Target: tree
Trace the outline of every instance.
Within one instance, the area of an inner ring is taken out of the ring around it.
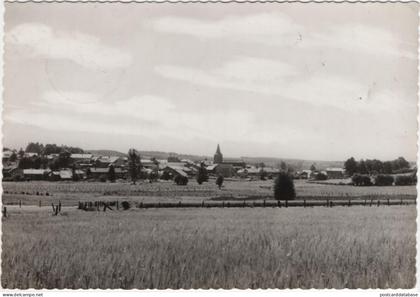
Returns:
[[[358,164],[353,157],[352,157],[345,161],[344,166],[346,173],[350,176],[354,175],[357,171],[358,169]]]
[[[203,161],[200,165],[200,168],[198,169],[197,176],[197,181],[200,186],[203,182],[208,181],[208,177],[207,168],[206,170],[205,165]]]
[[[287,171],[287,164],[283,161],[281,161],[280,165],[280,169],[283,171]]]
[[[366,174],[368,173],[368,169],[366,165],[366,163],[363,159],[359,161],[358,168],[357,172],[362,174]]]
[[[266,180],[267,174],[267,173],[262,167],[259,171],[259,174],[260,180]]]
[[[131,149],[128,151],[129,165],[129,170],[131,178],[132,183],[135,184],[136,184],[138,173],[139,169],[140,157],[136,150],[135,149]]]
[[[15,151],[14,150],[9,159],[10,162],[16,162],[17,160],[17,155]]]
[[[217,185],[220,190],[222,186],[224,181],[224,177],[222,175],[218,175],[217,179],[216,180],[216,185]]]
[[[274,190],[274,196],[276,200],[293,200],[296,196],[293,179],[290,175],[285,172],[280,172],[275,181]]]
[[[310,166],[310,170],[313,171],[317,171],[315,164],[313,164]]]
[[[76,167],[74,163],[72,166],[72,180],[74,181],[78,181],[79,179],[79,177],[76,171]]]
[[[116,178],[114,165],[113,167],[112,163],[109,167],[108,174],[108,178],[111,182],[115,182]]]

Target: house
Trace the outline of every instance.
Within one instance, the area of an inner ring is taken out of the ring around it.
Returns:
[[[73,161],[75,163],[90,163],[90,162],[92,159],[93,155],[91,154],[71,154],[70,157]]]
[[[191,169],[187,167],[183,166],[171,165],[166,165],[161,171],[162,176],[165,176],[170,179],[174,178],[177,175],[179,175],[187,177],[193,175],[193,173]]]
[[[95,167],[94,167],[87,169],[87,172],[86,172],[88,180],[89,179],[98,179],[103,176],[107,178],[108,177],[109,169],[110,168],[105,168],[99,167],[101,168]],[[114,168],[116,178],[119,179],[126,179],[128,174],[127,170],[120,168]]]
[[[232,164],[217,163],[219,164],[214,164],[206,167],[208,173],[216,176],[220,175],[224,177],[231,177],[235,175],[236,175],[236,171]]]
[[[10,178],[17,174],[17,173],[22,170],[19,170],[16,164],[9,166],[4,166],[2,170],[3,178]]]
[[[302,179],[307,179],[311,178],[312,170],[303,170],[297,173],[297,178]]]
[[[94,163],[94,167],[105,168],[110,167],[108,166],[113,165],[115,167],[124,167],[124,166],[126,162],[125,158],[120,157],[116,156],[100,156],[100,157],[96,159]]]
[[[49,171],[50,170],[42,169],[23,169],[23,173],[24,179],[29,180],[43,180],[47,179]]]
[[[345,176],[345,169],[341,168],[327,168],[325,171],[328,178],[329,179],[343,179]]]

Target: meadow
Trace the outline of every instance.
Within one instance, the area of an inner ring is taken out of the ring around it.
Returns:
[[[84,212],[71,207],[64,208],[62,215],[52,216],[47,208],[29,207],[24,210],[17,207],[10,207],[10,216],[2,220],[2,268],[1,283],[4,288],[142,288],[367,288],[411,288],[415,286],[416,228],[416,206],[366,207],[348,207],[237,209],[132,209],[128,211],[100,212]]]
[[[243,199],[250,200],[273,199],[273,180],[260,181],[230,180],[225,181],[221,190],[216,185],[213,179],[200,185],[193,179],[185,186],[177,186],[171,181],[161,181],[152,183],[144,182],[133,185],[127,182],[108,183],[94,182],[46,182],[42,181],[22,182],[3,182],[3,203],[7,205],[22,203],[22,205],[46,205],[60,201],[66,206],[76,206],[79,201],[112,201],[122,199],[135,202],[152,202],[191,201],[226,200],[239,200]],[[314,200],[321,199],[377,199],[382,198],[397,199],[416,199],[416,186],[358,187],[347,185],[333,185],[309,183],[304,180],[295,180],[297,199],[310,199]]]

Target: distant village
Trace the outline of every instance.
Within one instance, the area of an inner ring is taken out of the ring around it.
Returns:
[[[4,149],[2,158],[3,168],[3,181],[24,181],[37,180],[60,181],[83,180],[100,181],[107,182],[111,170],[116,179],[124,180],[129,179],[129,156],[100,155],[86,152],[78,148],[49,145],[31,144],[24,150]],[[139,178],[152,181],[159,179],[171,180],[179,175],[187,177],[194,177],[203,166],[206,170],[209,176],[222,176],[226,178],[271,179],[281,171],[287,171],[296,179],[314,179],[321,176],[325,179],[337,179],[344,178],[346,171],[342,168],[327,168],[321,171],[317,170],[314,165],[304,170],[295,171],[283,161],[277,168],[267,166],[263,163],[255,164],[246,163],[242,158],[224,158],[219,145],[218,144],[212,161],[207,159],[193,161],[188,159],[181,159],[177,156],[170,156],[165,159],[158,158],[151,156],[141,156],[139,162]]]

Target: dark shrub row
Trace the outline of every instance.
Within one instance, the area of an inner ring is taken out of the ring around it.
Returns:
[[[352,181],[353,185],[358,186],[368,186],[372,185],[372,183],[370,178],[371,177],[367,175],[363,175],[355,174],[354,176],[353,174]]]
[[[187,185],[188,183],[188,177],[183,176],[178,174],[178,175],[175,176],[174,180],[177,185]]]

